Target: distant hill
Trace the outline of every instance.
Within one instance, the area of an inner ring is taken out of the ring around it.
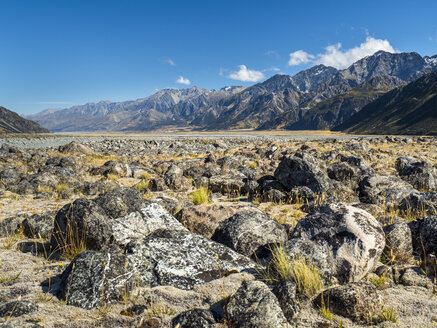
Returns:
[[[187,89],[164,89],[146,98],[121,102],[102,101],[63,109],[47,110],[37,114],[26,116],[53,131],[142,131],[172,127],[188,127],[205,130],[254,129],[270,129],[283,128],[295,130],[302,129],[329,129],[344,122],[366,105],[392,89],[408,83],[437,69],[437,56],[427,57],[414,52],[406,53],[391,53],[380,51],[361,59],[344,70],[318,65],[300,72],[293,76],[278,74],[260,83],[247,87],[226,87],[216,91],[194,87]]]
[[[334,130],[360,134],[395,134],[418,135],[437,135],[437,71],[424,76],[413,82],[405,86],[394,89],[366,106],[359,112],[335,128]]]
[[[23,118],[16,113],[5,108],[0,106],[0,132],[13,133],[49,133],[50,131],[42,127],[37,123],[27,119]]]

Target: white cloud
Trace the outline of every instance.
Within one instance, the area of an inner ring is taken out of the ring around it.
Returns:
[[[393,53],[397,52],[387,40],[372,38],[374,37],[366,36],[366,41],[360,44],[359,46],[345,50],[342,50],[342,44],[338,43],[334,45],[330,45],[325,48],[325,53],[319,54],[316,56],[309,54],[302,50],[299,50],[290,54],[289,66],[298,65],[310,62],[317,64],[322,64],[340,69],[346,68],[355,62],[367,56],[369,56],[381,50]]]
[[[169,58],[168,58],[163,61],[171,66],[176,66],[175,62],[171,59]]]
[[[314,59],[314,55],[309,54],[306,52],[302,50],[298,50],[294,52],[289,54],[290,58],[288,62],[288,65],[291,66],[295,66],[308,63]]]
[[[372,55],[378,51],[382,50],[388,52],[394,53],[397,52],[391,45],[388,40],[376,39],[369,36],[365,39],[367,40],[359,46],[343,51],[341,49],[341,43],[340,43],[326,47],[326,53],[318,55],[317,64],[323,64],[327,66],[332,66],[340,69],[345,68],[349,66],[353,63],[367,56]]]
[[[264,78],[264,74],[262,72],[254,70],[250,70],[244,65],[239,65],[239,71],[234,72],[229,75],[228,77],[232,79],[247,82],[256,82]]]
[[[184,76],[179,76],[179,77],[176,81],[176,83],[188,85],[192,84],[191,83],[189,79],[182,77]]]

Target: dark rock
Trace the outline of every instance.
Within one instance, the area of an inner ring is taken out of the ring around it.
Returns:
[[[314,192],[319,193],[326,192],[330,187],[329,177],[318,167],[316,165],[298,157],[293,156],[282,159],[274,173],[275,177],[283,186],[289,190],[297,186],[306,186]]]
[[[112,235],[111,227],[108,223],[110,220],[104,210],[94,201],[86,199],[76,199],[73,203],[65,205],[55,216],[53,232],[51,239],[52,250],[63,250],[67,245],[76,244],[78,241],[83,240],[87,249],[93,249],[98,250],[103,248],[108,245]]]
[[[1,185],[8,189],[12,186],[17,184],[21,181],[22,177],[22,176],[15,168],[9,167],[10,168],[6,168],[1,171],[0,172],[0,177]]]
[[[177,324],[181,328],[212,328],[216,322],[211,311],[202,309],[193,309],[180,314],[171,321],[174,328]]]
[[[396,177],[384,175],[374,175],[372,176],[366,176],[359,182],[359,197],[361,202],[382,205],[389,207],[392,207],[399,203],[404,197],[414,191],[413,187],[408,183]]]
[[[296,284],[292,281],[283,281],[275,283],[272,289],[272,293],[273,292],[277,298],[284,315],[288,321],[292,321],[297,315],[300,310],[304,304],[304,301],[300,299],[296,294],[296,289],[297,291]]]
[[[118,252],[112,252],[104,253],[93,251],[84,251],[75,257],[61,275],[61,283],[57,295],[61,299],[65,300],[68,305],[72,305],[87,309],[91,309],[100,306],[107,306],[115,303],[117,300],[122,298],[124,293],[128,293],[134,286],[138,277],[127,256]]]
[[[398,172],[399,176],[408,176],[417,174],[428,173],[434,173],[434,169],[430,162],[424,161],[420,161],[414,158],[410,157],[398,157],[395,163],[395,167]]]
[[[272,244],[283,244],[287,239],[287,235],[284,227],[275,220],[266,214],[257,212],[241,212],[234,215],[221,223],[214,233],[211,239],[221,243],[246,256],[260,256],[265,248]]]
[[[409,223],[409,226],[411,230],[413,242],[413,249],[415,253],[419,254],[423,257],[427,254],[437,254],[437,216],[428,216]]]
[[[124,216],[132,212],[137,211],[144,207],[146,203],[143,199],[141,194],[135,188],[130,188],[122,187],[110,191],[102,195],[95,200],[97,204],[101,206],[109,217],[116,218]]]
[[[233,325],[233,326],[241,328],[260,328],[283,327],[289,327],[289,326],[276,297],[264,283],[260,281],[251,281],[249,282],[243,282],[242,286],[237,291],[230,299],[227,308],[227,313]]]
[[[44,213],[40,215],[36,214],[24,219],[22,222],[23,231],[26,236],[30,238],[36,238],[49,239],[53,230],[54,223],[54,219],[55,214],[50,212]]]
[[[327,170],[329,178],[339,181],[346,184],[352,185],[356,188],[358,181],[360,175],[357,169],[352,166],[346,162],[341,162],[339,163],[335,163],[329,166]]]
[[[394,257],[395,262],[408,262],[412,257],[413,253],[412,238],[411,231],[407,223],[403,222],[404,223],[395,223],[384,227],[383,229],[385,234],[386,242],[384,253],[388,259],[392,259]]]
[[[17,301],[13,301],[0,305],[0,317],[4,318],[5,317],[17,317],[29,314],[37,311],[38,310],[38,306],[31,302],[26,300],[19,300]]]
[[[149,182],[149,186],[152,192],[153,191],[164,191],[168,190],[168,187],[164,179],[162,178],[151,178]]]
[[[290,198],[293,203],[309,202],[314,200],[316,199],[316,195],[312,190],[305,186],[299,186],[291,189],[290,194]]]
[[[376,315],[381,312],[383,308],[382,299],[378,294],[374,286],[364,283],[348,283],[348,284],[331,288],[324,291],[317,297],[315,301],[316,305],[320,307],[323,306],[327,307],[334,313],[352,320],[359,323],[365,323],[370,322],[372,318],[368,316]]]
[[[297,245],[299,240],[309,240],[320,246],[319,250],[322,254],[313,253],[307,255],[306,259],[318,266],[318,259],[324,259],[323,264],[330,265],[328,258],[332,258],[333,264],[331,271],[332,276],[337,279],[339,283],[343,283],[360,280],[369,272],[371,272],[378,261],[385,245],[385,237],[381,226],[375,218],[365,211],[341,203],[325,205],[299,221],[294,230],[290,240],[285,244],[290,255],[299,255],[300,251]],[[320,269],[325,282],[329,283],[331,277],[324,275],[329,271],[323,265]]]

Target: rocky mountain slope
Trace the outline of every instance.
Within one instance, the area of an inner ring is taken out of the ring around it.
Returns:
[[[227,87],[218,91],[202,89],[197,87],[193,87],[189,89],[164,89],[149,97],[135,100],[122,102],[103,101],[96,103],[90,103],[65,109],[55,110],[47,110],[37,114],[26,116],[55,131],[98,131],[149,130],[171,125],[185,125],[188,120],[192,120],[197,109],[204,106],[210,106],[222,98],[242,90],[242,87]]]
[[[148,130],[170,126],[189,126],[208,130],[246,128],[255,128],[268,129],[282,127],[293,129],[327,129],[341,123],[382,94],[394,88],[412,81],[437,69],[437,57],[423,57],[416,53],[390,53],[379,51],[373,55],[363,58],[344,70],[318,65],[292,76],[284,75],[276,75],[263,82],[246,88],[240,87],[227,87],[218,91],[202,89],[197,87],[182,90],[174,89],[164,89],[147,98],[124,102],[107,102],[92,103],[60,110],[42,112],[28,117],[55,131],[94,131],[98,130],[115,131],[137,131]]]
[[[16,113],[5,108],[0,105],[0,132],[15,133],[49,133],[50,131],[42,127],[37,123],[23,118]]]
[[[342,124],[334,129],[353,133],[378,134],[402,134],[437,135],[437,72],[433,72],[403,87],[395,89],[373,102],[366,106],[358,113]]]

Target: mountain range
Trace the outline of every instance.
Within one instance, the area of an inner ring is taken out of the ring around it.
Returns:
[[[333,129],[350,133],[371,134],[406,134],[437,135],[437,70],[420,78],[405,86],[392,90],[366,106],[360,112]]]
[[[226,87],[219,90],[208,90],[195,87],[187,89],[164,89],[149,97],[132,101],[118,102],[102,101],[64,109],[48,110],[26,117],[53,131],[141,131],[174,127],[190,127],[194,129],[214,130],[223,129],[270,129],[281,128],[297,130],[308,129],[330,129],[345,122],[364,107],[395,88],[401,87],[425,75],[437,70],[437,55],[432,57],[423,57],[417,53],[391,53],[379,51],[354,63],[344,70],[318,65],[292,76],[279,74],[249,87]]]

